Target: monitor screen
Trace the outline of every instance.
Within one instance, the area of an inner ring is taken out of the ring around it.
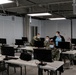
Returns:
[[[24,45],[24,43],[22,39],[16,39],[15,41],[15,45]]]
[[[71,39],[71,43],[76,45],[76,39],[74,38],[75,39]]]
[[[26,37],[22,37],[22,39],[24,42],[28,42],[28,38]]]
[[[11,47],[2,46],[1,49],[1,54],[7,56],[14,56],[14,49],[15,48]]]
[[[43,41],[44,43],[45,39],[46,38],[40,38],[42,42]]]
[[[51,50],[41,49],[34,49],[34,59],[36,59],[40,61],[47,62],[52,62],[52,51]]]
[[[35,41],[34,44],[35,47],[44,47],[44,42],[42,41]]]
[[[70,42],[58,42],[58,48],[65,49],[70,49]]]
[[[6,44],[6,39],[4,38],[0,38],[0,43],[2,44]]]

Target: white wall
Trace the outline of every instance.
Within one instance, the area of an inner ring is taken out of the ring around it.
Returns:
[[[37,20],[37,19],[32,19],[32,22],[30,23],[30,26],[38,26],[38,31],[41,34],[41,37],[50,36],[51,37],[55,36],[56,31],[60,31],[62,36],[63,35],[66,41],[70,41],[71,38],[71,20],[68,19],[68,20],[50,21],[50,20]],[[72,27],[74,28],[72,29],[72,35],[73,35],[73,38],[76,38],[76,19],[74,19],[72,20]],[[29,35],[30,35],[30,32],[29,32]],[[30,28],[30,27],[29,27]],[[30,30],[30,29],[29,29]]]
[[[62,34],[65,38],[67,42],[68,41],[71,40],[68,38],[71,38],[71,21],[70,20],[66,20],[56,21],[44,20],[42,25],[41,28],[41,33],[43,37],[48,36],[52,37],[55,36],[56,31],[60,31],[61,32],[61,36]]]
[[[20,17],[13,16],[15,17],[9,16],[0,16],[0,38],[6,38],[7,40],[7,44],[11,44],[15,42],[15,39],[21,38],[23,35],[23,19]]]

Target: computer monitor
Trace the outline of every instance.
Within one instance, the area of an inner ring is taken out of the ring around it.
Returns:
[[[43,41],[44,43],[45,39],[46,38],[40,38],[42,42]]]
[[[24,42],[28,42],[28,38],[26,37],[22,37],[22,39]]]
[[[0,43],[3,44],[1,45],[6,44],[6,39],[4,38],[0,38]]]
[[[70,49],[70,42],[58,42],[58,48],[65,49]]]
[[[44,42],[42,41],[35,41],[34,44],[35,47],[44,47]]]
[[[14,56],[14,48],[13,47],[3,46],[1,48],[1,54],[4,55],[5,55],[5,58],[7,61],[8,57],[9,56]]]
[[[71,43],[76,45],[76,38],[72,38],[74,39],[71,39]]]
[[[43,49],[34,49],[34,59],[36,59],[40,61],[41,63],[39,64],[43,64],[43,62],[52,62],[52,51],[51,50]]]
[[[15,39],[15,45],[24,45],[24,43],[22,39]]]

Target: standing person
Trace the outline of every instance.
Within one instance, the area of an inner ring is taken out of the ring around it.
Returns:
[[[56,36],[53,37],[53,40],[56,48],[58,48],[58,42],[65,42],[65,38],[60,33],[59,31],[56,31]],[[58,59],[60,61],[62,60],[62,55],[60,53],[59,49],[57,52],[55,50],[57,56],[56,57],[58,57],[56,59]],[[60,74],[65,71],[63,70],[63,66],[62,66],[58,69]],[[55,52],[54,55],[55,55]],[[59,51],[59,52],[58,52]]]
[[[37,41],[41,41],[40,37],[40,33],[37,34],[37,35],[32,38],[34,39],[32,39],[30,44],[33,46],[34,46],[34,42]]]
[[[59,34],[61,33],[58,31],[56,31],[56,36],[54,36],[53,40],[55,44],[55,47],[58,47],[58,42],[65,42],[65,40],[63,36]]]
[[[49,47],[50,43],[50,39],[49,36],[46,36],[44,43],[44,44],[45,47]]]

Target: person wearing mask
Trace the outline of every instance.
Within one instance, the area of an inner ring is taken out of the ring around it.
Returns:
[[[34,46],[34,42],[37,41],[41,41],[40,37],[40,33],[39,32],[36,36],[35,35],[31,41],[30,45]]]
[[[58,31],[56,33],[56,36],[53,37],[53,40],[55,44],[55,47],[58,47],[58,42],[65,42],[65,40],[63,36],[59,34],[61,33]]]
[[[53,40],[56,48],[58,48],[58,42],[65,42],[65,40],[63,36],[59,34],[61,33],[58,31],[56,32],[56,36],[53,37]],[[56,49],[53,54],[57,56],[54,56],[56,60],[57,60],[61,61],[62,59],[61,60],[62,56],[60,53],[59,49]],[[63,72],[64,72],[63,67],[62,65],[59,69],[58,69],[60,73]]]
[[[49,36],[46,36],[44,43],[44,44],[45,47],[49,47],[50,43],[50,39]]]
[[[53,48],[54,48],[54,42],[52,38],[50,38],[50,46],[48,47]]]

